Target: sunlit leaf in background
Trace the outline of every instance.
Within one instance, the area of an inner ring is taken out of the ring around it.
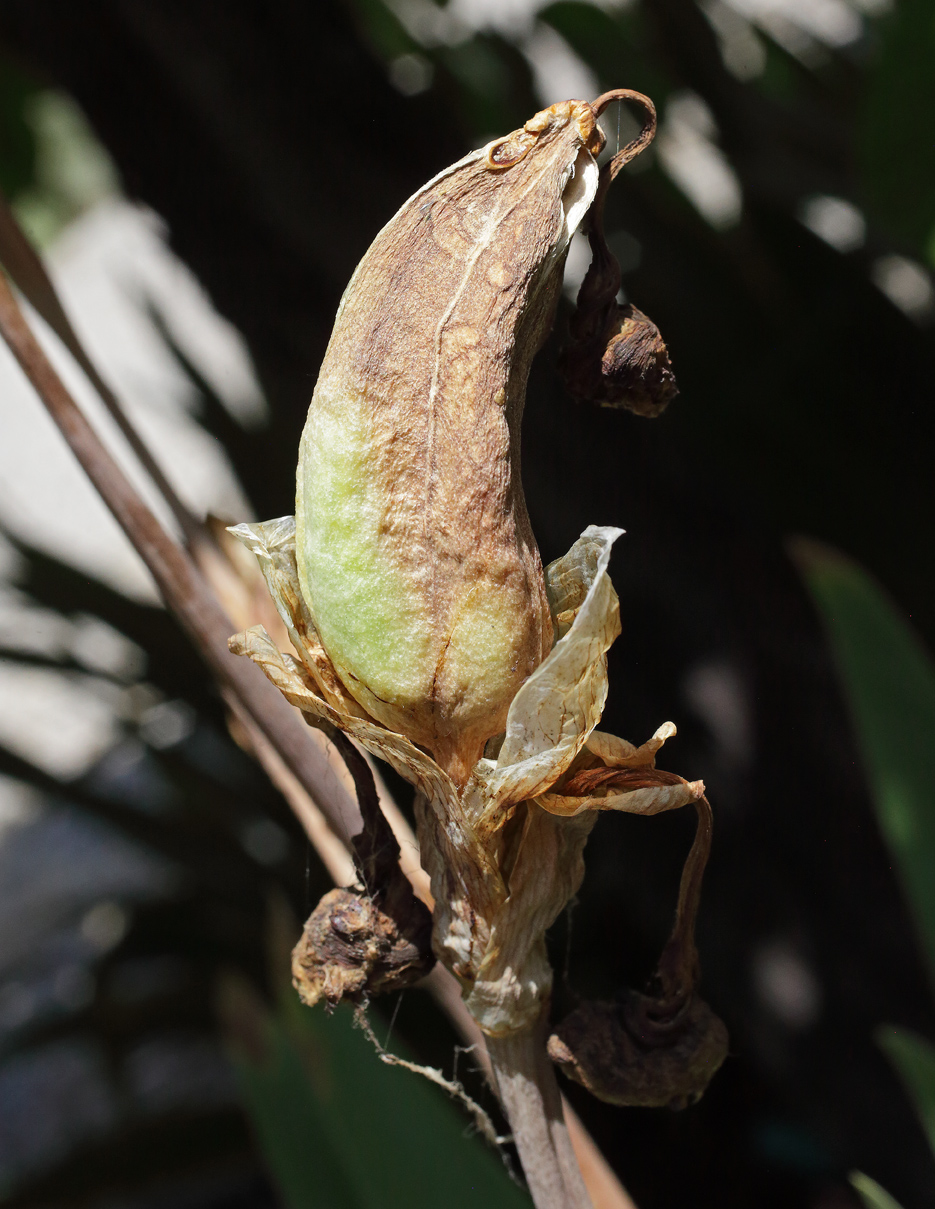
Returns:
[[[834,650],[882,830],[897,863],[931,969],[935,971],[935,668],[915,633],[880,587],[856,564],[835,551],[802,540],[793,546],[794,554],[819,609]],[[875,1039],[897,1069],[935,1154],[935,1047],[923,1037],[904,1028],[886,1024],[877,1031]],[[868,1177],[859,1174],[851,1179],[870,1209],[899,1209],[892,1197]]]
[[[931,969],[935,973],[935,668],[915,632],[880,586],[854,562],[834,550],[801,540],[791,549],[818,607],[831,642],[858,737],[858,745],[870,783],[879,823],[898,867]]]
[[[851,1183],[861,1196],[866,1209],[902,1209],[897,1201],[875,1181],[861,1172],[856,1172],[851,1174]]]
[[[898,1071],[909,1095],[916,1107],[919,1118],[929,1140],[930,1145],[935,1153],[935,1046],[924,1038],[909,1030],[887,1024],[877,1031],[876,1040]]]
[[[879,23],[880,46],[865,90],[860,147],[863,190],[875,213],[892,234],[935,263],[935,72],[935,18],[930,0],[899,0]]]

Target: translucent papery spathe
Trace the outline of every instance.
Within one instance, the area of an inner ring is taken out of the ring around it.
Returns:
[[[620,632],[618,600],[606,570],[619,529],[590,526],[565,556],[545,568],[546,581],[557,637],[551,652],[521,686],[509,707],[505,732],[494,756],[479,760],[462,792],[425,750],[373,719],[347,694],[315,630],[301,594],[296,567],[294,520],[290,517],[255,525],[239,525],[230,530],[255,554],[298,657],[280,651],[262,626],[231,638],[231,651],[250,657],[310,722],[340,728],[376,757],[383,759],[416,788],[420,847],[436,901],[432,944],[439,959],[461,979],[467,1004],[484,1031],[499,1035],[531,1026],[550,991],[552,976],[545,954],[544,933],[581,884],[585,841],[600,809],[651,814],[678,807],[701,796],[704,785],[654,771],[655,754],[676,729],[668,722],[641,748],[596,730],[608,693],[606,652]],[[582,770],[597,770],[604,783],[592,793],[571,791]]]

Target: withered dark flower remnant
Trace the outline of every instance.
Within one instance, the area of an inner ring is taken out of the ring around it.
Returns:
[[[645,992],[625,991],[615,1003],[587,1002],[577,1007],[558,1027],[548,1041],[548,1055],[570,1077],[585,1085],[596,1097],[616,1105],[683,1108],[698,1100],[727,1055],[728,1039],[725,1025],[696,993],[699,970],[694,940],[694,925],[700,899],[701,883],[711,841],[711,811],[706,797],[697,799],[698,823],[694,843],[684,866],[674,929]]]
[[[560,366],[569,393],[576,398],[609,407],[623,407],[639,415],[651,418],[661,413],[678,392],[667,350],[657,326],[641,311],[631,304],[619,305],[614,301],[592,337],[581,343],[573,342],[564,353]],[[581,323],[573,325],[580,331]],[[583,314],[579,305],[578,318]]]
[[[619,273],[600,230],[600,211],[609,181],[654,136],[655,109],[642,95],[619,89],[593,102],[563,101],[442,172],[404,204],[367,250],[343,297],[302,434],[295,516],[231,530],[256,554],[295,651],[282,653],[261,626],[231,638],[231,649],[254,660],[311,724],[351,738],[414,784],[421,856],[435,895],[431,949],[460,982],[466,1005],[488,1038],[497,1079],[537,1205],[586,1203],[579,1178],[562,1169],[561,1141],[527,1111],[530,1089],[538,1089],[543,1122],[554,1110],[542,1030],[552,983],[544,933],[581,884],[586,838],[602,809],[651,814],[703,801],[703,784],[655,769],[656,754],[676,729],[668,722],[640,747],[596,730],[608,691],[606,652],[620,632],[618,601],[606,570],[619,529],[591,525],[565,556],[543,569],[526,510],[519,470],[520,424],[531,361],[552,326],[570,238],[596,205],[589,231],[595,259],[583,286],[564,370],[577,395],[655,415],[676,391],[656,326],[633,308],[618,309]],[[423,972],[418,921],[393,932],[392,893],[379,877],[363,878],[362,888],[320,904],[296,953],[295,980],[306,1003],[403,985]],[[647,116],[640,136],[599,169],[604,139],[596,120],[608,103],[635,100]],[[694,1019],[697,966],[690,935],[693,907],[682,923],[680,988],[662,1014]],[[594,1063],[581,1055],[575,1075]]]
[[[603,212],[608,188],[623,166],[647,147],[655,132],[655,111],[638,136],[605,164],[588,221],[588,237],[593,258],[579,291],[576,311],[571,323],[571,339],[558,365],[570,394],[579,400],[616,408],[621,407],[651,418],[661,413],[678,392],[667,348],[655,323],[633,305],[617,302],[622,280],[618,263],[607,245],[603,224]],[[607,93],[593,104],[599,111],[609,98],[617,99],[619,92]]]
[[[293,980],[301,999],[312,1006],[322,998],[329,1004],[404,988],[428,975],[436,962],[431,947],[432,915],[419,898],[399,865],[400,849],[394,834],[382,813],[373,773],[362,755],[343,732],[319,723],[340,753],[353,778],[364,826],[350,844],[361,885],[337,889],[325,894],[304,925],[303,934],[293,953]]]

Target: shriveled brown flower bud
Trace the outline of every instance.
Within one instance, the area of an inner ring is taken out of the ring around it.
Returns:
[[[638,137],[622,149],[602,168],[600,185],[588,221],[588,235],[593,258],[579,291],[576,311],[570,324],[570,340],[560,359],[559,368],[570,394],[577,400],[612,407],[623,407],[645,417],[658,416],[678,393],[668,351],[657,326],[645,314],[630,304],[619,305],[616,300],[622,283],[618,262],[608,247],[603,231],[603,209],[608,187],[623,166],[642,151],[655,134],[655,110],[648,105],[646,122]],[[614,90],[593,103],[598,114],[608,102],[627,95],[624,90]]]
[[[401,989],[418,981],[429,973],[434,963],[430,942],[432,917],[423,904],[411,896],[404,913],[395,902],[392,914],[382,909],[364,892],[352,888],[332,890],[323,897],[307,921],[292,958],[293,981],[302,1001],[311,1006],[323,999],[334,1006],[343,998],[356,999],[365,994],[378,994]]]
[[[639,415],[650,418],[659,415],[679,392],[667,349],[656,324],[632,304],[615,305],[608,312],[607,320],[593,351],[588,355],[566,355],[562,366],[567,387],[574,398],[608,407],[623,407]]]
[[[548,1041],[548,1055],[567,1075],[584,1086],[599,1099],[617,1105],[684,1108],[698,1100],[728,1053],[727,1028],[702,999],[692,995],[673,1018],[654,1018],[655,999],[630,991],[621,1003],[586,1002],[563,1020]]]
[[[710,850],[712,819],[709,801],[702,795],[695,800],[698,821],[695,838],[683,868],[675,924],[646,992],[627,991],[617,1002],[584,1002],[562,1021],[548,1041],[548,1055],[567,1075],[586,1087],[598,1098],[617,1105],[684,1108],[698,1100],[728,1053],[728,1034],[724,1024],[695,992],[700,968],[694,942],[695,920],[699,904],[702,878]],[[611,769],[608,776],[599,771],[580,774],[578,780],[589,778],[591,789],[621,784]],[[638,769],[635,783],[652,781],[653,769]],[[672,774],[662,774],[663,782],[672,780]]]

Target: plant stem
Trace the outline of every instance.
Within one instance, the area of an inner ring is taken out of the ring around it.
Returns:
[[[546,1016],[544,1012],[534,1028],[499,1038],[487,1037],[487,1046],[497,1086],[536,1209],[592,1209],[565,1124],[561,1099],[554,1072],[545,1050]]]
[[[638,1209],[623,1186],[609,1163],[563,1095],[560,1099],[568,1138],[590,1200],[595,1209]],[[489,1051],[491,1040],[483,1034],[464,1003],[460,985],[450,971],[439,962],[428,977],[419,985],[429,991],[449,1018],[466,1045],[473,1047],[473,1053],[498,1098],[501,1092],[495,1082]],[[394,829],[401,844],[414,841],[405,836],[401,828],[409,828],[405,820],[401,819]]]

